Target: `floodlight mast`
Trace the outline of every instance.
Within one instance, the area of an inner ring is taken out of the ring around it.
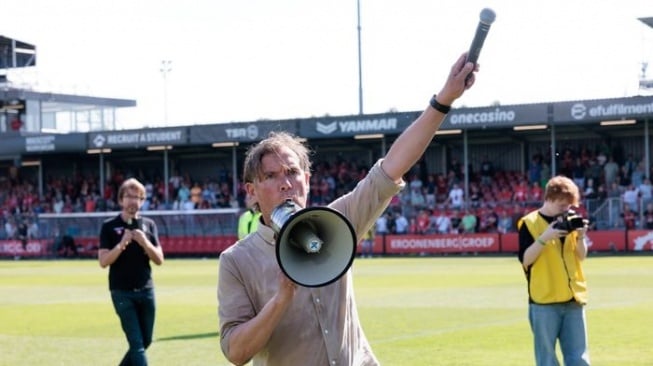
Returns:
[[[172,60],[162,60],[161,62],[160,71],[162,75],[163,79],[163,94],[164,99],[163,102],[164,116],[164,120],[165,126],[168,126],[168,75],[172,70]]]
[[[648,62],[642,62],[641,72],[642,71],[639,82],[639,84],[640,89],[643,89],[648,90],[653,89],[653,79],[647,79],[646,75],[646,71],[648,66]]]
[[[645,90],[653,90],[653,79],[648,79],[646,73],[648,65],[648,61],[643,61],[641,65],[641,72],[639,83],[639,88]],[[648,27],[653,28],[653,17],[644,17],[642,18],[638,18],[641,22],[648,26]]]
[[[360,0],[357,0],[357,33],[358,49],[357,47],[358,55],[358,82],[359,86],[358,93],[359,111],[359,115],[363,115],[363,92],[362,69],[362,55],[361,32],[361,13]]]

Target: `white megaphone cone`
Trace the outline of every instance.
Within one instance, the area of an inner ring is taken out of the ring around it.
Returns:
[[[350,268],[356,253],[356,236],[352,225],[342,214],[335,210],[327,207],[312,207],[301,209],[290,199],[273,209],[271,216],[271,226],[276,234],[276,256],[280,267],[287,277],[297,284],[307,287],[321,287],[336,281]]]

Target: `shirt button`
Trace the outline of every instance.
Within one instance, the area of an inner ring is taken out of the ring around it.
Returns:
[[[329,332],[329,331],[325,329],[324,332],[326,334],[330,333]]]
[[[336,365],[336,361],[334,360],[332,360],[331,363],[332,365]]]
[[[320,303],[320,299],[318,298],[316,298],[315,301],[316,303]]]

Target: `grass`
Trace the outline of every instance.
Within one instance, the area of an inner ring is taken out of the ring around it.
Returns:
[[[362,259],[355,260],[354,271],[358,306],[365,331],[379,360],[385,365],[533,365],[531,332],[528,326],[525,280],[516,259],[511,257],[453,257]],[[126,343],[112,307],[107,286],[107,271],[100,268],[95,260],[61,261],[29,261],[0,261],[0,365],[116,365],[126,349]],[[653,364],[653,311],[653,256],[591,257],[584,264],[590,287],[590,303],[587,308],[591,357],[594,365],[641,366]],[[218,259],[172,260],[154,269],[158,308],[154,342],[147,353],[151,365],[228,365],[219,349],[216,290]]]

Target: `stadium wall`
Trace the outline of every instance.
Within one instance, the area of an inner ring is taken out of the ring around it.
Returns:
[[[514,255],[518,250],[518,234],[514,233],[503,234],[492,233],[488,234],[414,235],[396,235],[376,236],[372,253],[376,255],[402,255],[495,254]],[[643,230],[613,230],[611,231],[592,231],[587,233],[589,252],[620,253],[636,253],[653,252],[653,231]],[[223,235],[219,236],[186,236],[160,237],[161,244],[167,257],[183,256],[201,256],[216,257],[227,248],[236,242],[237,238],[233,235]],[[25,249],[19,240],[0,240],[0,258],[58,258],[62,256],[53,240],[28,240]],[[98,237],[79,237],[75,239],[79,257],[96,257],[99,244]],[[358,253],[362,252],[359,244]]]

